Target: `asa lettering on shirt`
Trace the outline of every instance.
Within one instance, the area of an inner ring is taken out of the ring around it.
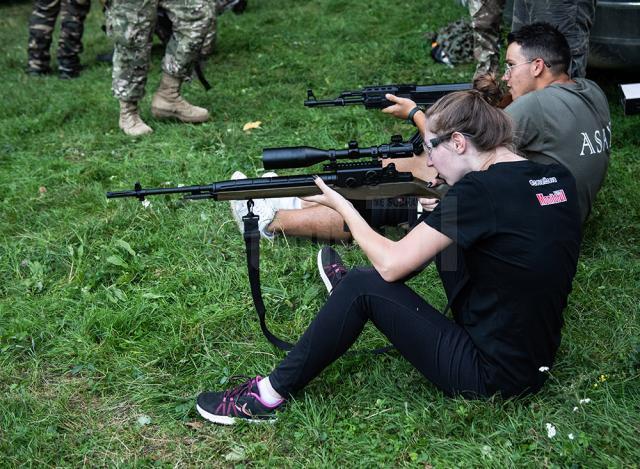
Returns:
[[[582,142],[582,146],[580,156],[589,156],[602,153],[602,152],[611,148],[611,126],[610,122],[607,126],[596,130],[592,133],[588,132],[581,132]]]
[[[567,198],[565,193],[563,189],[560,189],[555,191],[548,195],[545,195],[541,193],[536,194],[537,199],[541,206],[544,206],[567,202]]]

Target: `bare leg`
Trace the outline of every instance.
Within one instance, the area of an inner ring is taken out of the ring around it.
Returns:
[[[351,233],[344,231],[344,221],[340,215],[332,209],[321,205],[316,205],[306,208],[291,210],[278,210],[272,222],[266,229],[271,232],[281,232],[289,236],[310,237],[326,240],[351,240]]]

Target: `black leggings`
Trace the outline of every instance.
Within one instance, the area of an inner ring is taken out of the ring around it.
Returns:
[[[470,398],[486,396],[492,393],[487,391],[484,367],[476,347],[465,329],[440,313],[402,282],[387,283],[374,269],[353,269],[338,285],[294,348],[270,375],[270,381],[277,392],[285,397],[301,389],[325,368],[348,350],[362,331],[365,324],[369,319],[386,336],[399,352],[429,380],[448,395],[462,395]],[[440,269],[443,282],[449,296],[460,272],[454,268],[444,272]]]

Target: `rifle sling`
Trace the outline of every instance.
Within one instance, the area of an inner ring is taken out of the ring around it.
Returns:
[[[295,345],[276,337],[268,328],[266,322],[266,310],[261,292],[260,282],[259,261],[260,234],[258,224],[259,217],[252,213],[251,208],[248,214],[242,217],[244,225],[244,236],[246,251],[248,274],[253,301],[259,320],[261,329],[265,337],[274,345],[278,348],[285,351],[290,351]],[[383,354],[395,348],[390,345],[368,351],[374,354]],[[359,351],[352,351],[346,353],[359,353]]]
[[[259,320],[262,331],[266,338],[274,345],[282,350],[288,351],[293,348],[293,344],[285,341],[274,335],[268,328],[266,324],[266,312],[261,292],[259,269],[259,259],[260,233],[258,227],[259,216],[253,214],[250,209],[248,214],[242,218],[244,223],[244,235],[248,273],[252,297]]]
[[[209,91],[212,88],[210,84],[207,80],[202,69],[201,62],[197,61],[194,67],[194,70],[198,79],[201,83],[205,90],[205,91]]]

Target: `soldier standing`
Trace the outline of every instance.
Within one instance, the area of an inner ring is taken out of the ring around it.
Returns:
[[[57,16],[62,10],[61,29],[57,55],[60,78],[65,79],[76,78],[79,74],[81,69],[79,55],[83,51],[82,40],[84,21],[90,9],[90,0],[36,0],[29,22],[28,60],[27,73],[34,76],[38,76],[50,73],[50,48],[54,28]]]
[[[545,22],[556,26],[566,38],[569,44],[571,53],[571,64],[569,70],[570,78],[584,78],[586,74],[589,40],[589,34],[595,15],[595,0],[514,0],[513,5],[512,31],[518,31],[522,26],[538,22]],[[477,63],[474,78],[485,73],[492,73],[497,76],[499,59],[500,25],[506,0],[469,0],[468,5],[474,36],[474,57]]]
[[[589,33],[595,17],[595,0],[547,0],[543,2],[531,0],[514,0],[513,13],[512,31],[519,30],[522,26],[536,22],[545,22],[556,26],[566,38],[570,46],[571,60],[569,75],[573,78],[584,78],[586,74],[589,44]]]
[[[489,74],[498,75],[499,59],[500,28],[503,12],[505,5],[505,0],[469,0],[468,5],[473,33],[474,45],[474,58],[477,64],[474,78],[484,74]]]
[[[138,104],[144,95],[149,66],[153,32],[159,6],[167,10],[172,26],[172,33],[162,61],[162,80],[152,100],[151,111],[155,118],[174,118],[184,122],[198,123],[206,121],[210,115],[206,109],[192,105],[180,95],[180,89],[183,81],[191,76],[192,68],[199,57],[202,46],[215,14],[213,1],[205,0],[112,0],[107,3],[107,33],[114,41],[113,72],[112,91],[120,103],[119,127],[128,135],[135,136],[151,133],[152,129],[140,118]]]

